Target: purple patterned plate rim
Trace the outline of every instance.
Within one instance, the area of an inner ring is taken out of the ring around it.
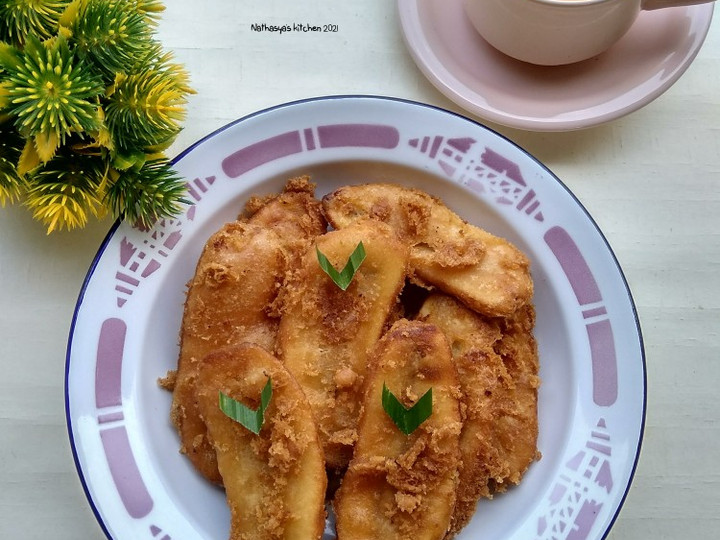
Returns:
[[[465,189],[470,189],[489,197],[487,185],[498,186],[497,176],[503,176],[505,185],[511,182],[525,183],[521,173],[533,168],[541,171],[542,181],[551,180],[553,191],[559,186],[564,197],[569,196],[572,205],[582,214],[582,218],[604,246],[608,263],[616,273],[624,307],[633,326],[630,338],[637,350],[638,381],[634,391],[638,412],[636,432],[632,442],[633,450],[625,465],[625,479],[622,483],[622,492],[616,494],[616,500],[602,527],[592,538],[606,538],[626,499],[639,460],[645,423],[647,387],[645,356],[639,320],[628,284],[617,259],[605,237],[588,212],[565,184],[535,158],[506,138],[481,124],[457,114],[434,106],[392,97],[363,95],[339,95],[305,99],[283,104],[250,114],[221,128],[198,141],[179,154],[174,160],[177,165],[202,145],[211,141],[216,137],[253,119],[261,119],[266,115],[282,114],[306,107],[324,107],[331,103],[340,104],[341,109],[351,109],[356,106],[375,107],[388,107],[393,110],[412,110],[418,113],[437,114],[450,118],[466,126],[469,132],[482,132],[477,136],[489,138],[525,159],[524,170],[511,168],[513,164],[487,146],[478,163],[472,161],[476,169],[483,168],[482,176],[461,180]],[[544,236],[545,242],[559,262],[569,283],[569,296],[577,299],[582,315],[588,322],[584,323],[590,340],[590,351],[593,356],[598,351],[598,361],[593,357],[593,370],[602,368],[608,357],[607,347],[592,345],[593,334],[599,335],[612,326],[607,310],[613,310],[612,301],[592,296],[600,293],[592,275],[578,276],[578,272],[570,267],[570,263],[586,264],[577,245],[561,226],[549,227]],[[118,233],[125,226],[118,220],[113,225],[103,241],[82,285],[71,323],[66,356],[65,377],[65,401],[67,428],[74,461],[85,494],[103,532],[109,538],[121,538],[112,534],[101,509],[101,504],[93,494],[90,484],[88,466],[83,469],[78,428],[74,423],[71,404],[73,397],[71,390],[71,364],[78,331],[78,322],[89,287],[104,256]],[[556,483],[549,491],[544,492],[549,508],[548,513],[539,518],[533,529],[538,538],[567,538],[588,539],[595,518],[588,519],[589,512],[598,513],[603,505],[589,499],[579,511],[576,521],[572,523],[562,507],[568,490],[579,490],[579,482],[576,489],[565,481]],[[612,450],[605,419],[601,417],[581,451],[575,454],[564,465],[566,471],[581,473],[581,467],[587,467],[584,475],[595,474],[593,490],[599,487],[613,490],[610,457]],[[459,169],[441,154],[441,150],[459,162],[469,154],[468,149],[474,143],[465,138],[442,137],[437,135],[433,137],[412,137],[407,140],[407,147],[422,153],[424,158],[432,154],[439,168],[433,174],[451,177]],[[331,129],[334,125],[330,124],[313,129],[298,130],[295,139],[302,141],[303,147],[296,152],[307,152],[314,149],[338,147],[344,145],[361,147],[361,159],[369,159],[362,151],[374,145],[353,135],[348,138],[346,131]],[[515,186],[516,199],[512,201],[507,200],[508,189],[497,189],[489,195],[503,210],[510,208],[525,219],[533,218],[535,222],[545,223],[543,206],[531,188],[540,186],[533,184],[522,191]],[[97,415],[100,437],[105,445],[105,452],[110,463],[108,445],[126,445],[132,455],[130,438],[118,427],[104,428],[105,425],[116,426],[123,420],[123,410],[106,409],[110,413]],[[618,385],[607,384],[602,380],[612,374],[612,369],[603,373],[594,373],[593,399],[595,406],[612,407],[617,399]],[[142,502],[124,502],[129,515],[136,517],[143,513]],[[195,183],[198,187],[198,202],[205,191],[210,188],[213,180],[196,178]],[[162,540],[172,540],[169,534],[161,535],[162,529],[153,523],[148,529],[151,535]],[[118,308],[122,307],[133,292],[117,286],[127,292],[117,294]],[[383,128],[381,145],[398,145],[398,139],[387,143],[388,126],[373,126]],[[247,154],[239,150],[226,157],[225,162],[230,162],[233,155],[236,162]],[[577,528],[582,514],[590,524],[584,533]],[[268,162],[275,160],[282,162],[292,151],[268,157]],[[253,168],[262,167],[264,163],[252,163],[238,173],[238,177]],[[116,320],[122,323],[121,319],[107,318],[102,328],[111,327]],[[615,354],[617,336],[613,339],[611,330],[611,355]],[[180,237],[175,230],[174,240],[170,244],[168,234],[166,245],[173,247]],[[156,272],[160,265],[151,268],[149,263],[145,269],[146,273]],[[596,465],[605,455],[607,459],[600,466]],[[477,177],[487,183],[485,187],[479,184]],[[96,413],[102,412],[98,401]],[[353,122],[351,127],[356,128],[361,124]],[[582,284],[582,280],[588,278],[591,282]],[[148,495],[150,508],[152,508],[152,498]],[[591,262],[585,265],[590,272]],[[96,400],[100,392],[96,386]],[[101,343],[97,354],[101,356]],[[122,274],[125,281],[130,276]],[[127,411],[129,421],[132,411]],[[98,359],[98,363],[109,361]],[[125,263],[129,265],[128,254]],[[252,143],[253,150],[258,145]],[[617,378],[617,365],[614,374]],[[373,128],[371,124],[362,124]],[[95,370],[102,369],[96,365]],[[277,137],[268,138],[274,141]]]

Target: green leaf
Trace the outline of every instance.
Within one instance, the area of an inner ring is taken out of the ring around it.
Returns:
[[[27,136],[46,135],[54,132],[63,145],[67,137],[75,133],[92,132],[97,130],[100,124],[97,109],[97,97],[105,90],[101,80],[90,72],[87,66],[76,58],[66,39],[62,37],[43,42],[33,36],[29,36],[17,64],[12,63],[13,51],[6,50],[6,54],[0,54],[0,61],[6,62],[1,100],[7,104],[7,112],[16,118],[15,124],[19,132]]]
[[[7,124],[1,124],[2,120],[0,117],[0,207],[4,207],[6,203],[13,203],[19,199],[27,186],[24,178],[21,177],[17,171],[17,165],[21,155],[25,142],[23,139],[11,125]]]
[[[362,242],[359,242],[343,269],[339,272],[335,269],[326,256],[316,247],[318,260],[321,267],[330,277],[337,286],[343,290],[347,289],[353,278],[366,256],[365,250]]]
[[[186,181],[175,171],[167,160],[148,160],[140,170],[133,168],[123,171],[118,171],[118,176],[109,186],[107,194],[107,203],[116,215],[123,216],[129,223],[149,229],[158,220],[179,214],[184,205],[190,203],[184,197],[187,190]]]
[[[269,377],[267,382],[261,393],[260,404],[256,410],[251,409],[240,402],[233,399],[222,392],[219,392],[219,406],[223,413],[252,432],[257,435],[260,431],[264,422],[264,414],[270,402],[272,395],[272,385],[271,380]]]
[[[58,22],[68,0],[1,0],[0,5],[0,39],[5,39],[20,44],[24,43],[30,35],[34,35],[43,40],[53,37],[58,29]]]
[[[15,69],[21,62],[21,52],[10,44],[0,41],[0,68],[7,69]]]
[[[139,170],[142,168],[147,160],[147,156],[143,151],[139,150],[131,153],[122,153],[118,152],[114,154],[112,164],[113,167],[121,171],[125,171],[130,169]]]
[[[84,59],[107,80],[112,80],[114,73],[131,71],[137,58],[142,57],[147,47],[151,44],[153,29],[144,15],[140,13],[130,2],[114,0],[87,0],[81,3],[70,28],[79,56]]]
[[[404,434],[409,435],[414,431],[426,420],[432,415],[432,387],[412,406],[408,410],[387,387],[384,382],[382,393],[382,402],[384,410],[388,414],[395,424]]]
[[[27,173],[28,188],[26,193],[25,204],[32,212],[35,219],[45,224],[49,233],[55,230],[81,228],[87,223],[89,216],[101,217],[105,212],[100,186],[102,184],[106,169],[105,161],[100,156],[82,155],[70,151],[67,147],[62,147],[53,159],[46,163],[33,166]],[[35,144],[29,142],[33,150]],[[34,159],[40,160],[36,154]]]
[[[172,71],[152,69],[120,76],[115,78],[104,109],[106,123],[120,149],[146,148],[172,142],[180,131],[180,124],[184,120],[186,98],[181,81]]]

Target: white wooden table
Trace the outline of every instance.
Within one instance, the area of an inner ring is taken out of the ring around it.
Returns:
[[[694,64],[670,90],[645,108],[606,125],[571,133],[531,133],[488,124],[535,155],[564,181],[591,213],[616,253],[634,294],[644,334],[648,372],[648,410],[643,450],[633,486],[609,539],[717,539],[720,529],[720,493],[718,388],[720,381],[720,71],[720,21],[716,20]],[[172,150],[175,154],[202,136],[248,113],[287,101],[328,94],[371,94],[404,97],[463,113],[429,84],[413,63],[401,38],[394,0],[378,0],[290,2],[286,0],[216,0],[209,2],[172,0],[160,25],[160,38],[189,69],[197,94],[191,97],[186,126]],[[85,230],[47,235],[25,209],[14,205],[0,211],[0,539],[104,539],[85,498],[71,456],[65,422],[63,383],[66,342],[77,296],[87,270],[111,222],[92,222]],[[251,32],[251,22],[280,23],[289,21],[337,24],[336,34],[278,34]]]

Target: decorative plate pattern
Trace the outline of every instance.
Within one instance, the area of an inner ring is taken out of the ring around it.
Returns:
[[[475,519],[457,538],[584,540],[603,538],[614,521],[629,486],[639,452],[645,413],[645,366],[639,327],[627,285],[609,247],[590,217],[557,178],[525,152],[493,132],[462,117],[432,107],[388,98],[339,96],[292,103],[249,116],[205,138],[177,158],[176,166],[186,177],[191,203],[179,218],[160,221],[147,231],[118,222],[102,245],[81,292],[69,340],[66,373],[66,399],[68,427],[78,471],[98,520],[109,538],[208,539],[226,537],[229,519],[222,492],[202,480],[178,452],[179,443],[168,419],[170,397],[155,381],[176,365],[178,333],[185,290],[203,244],[213,231],[236,215],[249,195],[277,191],[286,178],[301,173],[312,174],[320,195],[346,183],[389,180],[416,186],[441,197],[465,218],[515,242],[531,256],[536,287],[537,337],[541,357],[540,446],[544,459],[533,465],[522,484],[492,501],[481,502]],[[335,538],[330,519],[324,539]]]

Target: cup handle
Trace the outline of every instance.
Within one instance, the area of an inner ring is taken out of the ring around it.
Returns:
[[[694,5],[697,4],[708,3],[715,0],[641,0],[641,9],[646,10],[652,10],[669,7]]]

